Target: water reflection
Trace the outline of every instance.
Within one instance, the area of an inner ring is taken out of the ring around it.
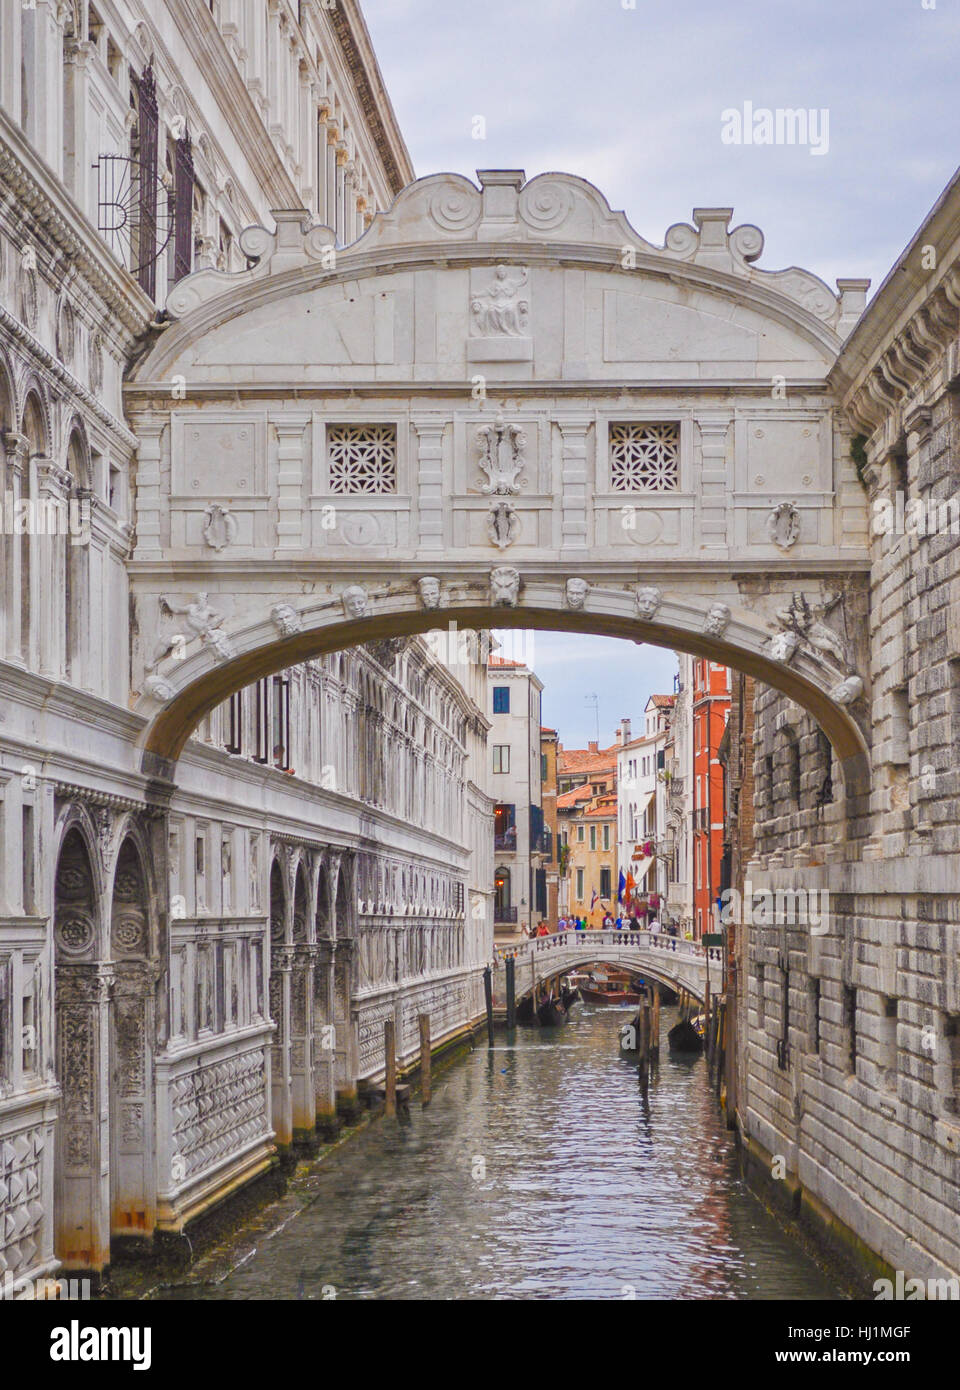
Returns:
[[[663,1056],[645,1105],[638,1091],[636,1067],[618,1051],[618,1029],[631,1011],[579,1006],[561,1029],[518,1029],[513,1042],[501,1033],[493,1051],[482,1046],[436,1077],[433,1103],[425,1112],[415,1101],[407,1125],[379,1120],[336,1152],[317,1172],[313,1205],[263,1244],[248,1262],[213,1289],[171,1291],[168,1296],[255,1299],[388,1298],[609,1298],[668,1299],[715,1298],[803,1299],[839,1297],[839,1290],[779,1228],[746,1189],[737,1174],[732,1138],[721,1121],[702,1059],[669,1058],[664,1038],[675,1017],[663,1011]]]

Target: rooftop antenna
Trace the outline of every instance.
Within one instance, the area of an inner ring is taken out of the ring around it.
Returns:
[[[593,701],[596,723],[596,741],[599,747],[599,697],[597,693],[590,693],[585,696],[585,702],[589,703]]]

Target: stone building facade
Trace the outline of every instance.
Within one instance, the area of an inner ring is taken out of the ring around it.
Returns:
[[[0,1274],[33,1279],[58,1267],[103,1272],[117,1252],[183,1226],[275,1163],[278,1149],[332,1130],[383,1066],[383,1020],[394,1020],[401,1067],[418,1055],[418,1013],[429,1013],[435,1042],[458,1037],[482,1009],[481,969],[492,953],[492,858],[484,665],[446,669],[421,639],[375,643],[299,664],[238,691],[204,718],[180,758],[175,795],[143,774],[138,746],[144,719],[131,710],[129,579],[137,460],[149,461],[150,441],[126,423],[120,386],[171,286],[193,269],[242,269],[241,230],[279,206],[301,206],[350,243],[413,175],[356,4],[241,0],[150,6],[40,0],[4,7],[0,37],[0,506]],[[162,607],[172,653],[213,619],[207,594]],[[231,538],[229,517],[202,505],[196,519],[213,554]],[[136,225],[127,240],[114,234],[110,211]]]
[[[799,640],[860,642],[859,666],[868,676],[873,769],[870,789],[844,816],[836,764],[825,736],[797,705],[759,684],[756,690],[754,739],[754,849],[741,855],[743,878],[802,897],[739,929],[741,1012],[736,1108],[751,1168],[769,1173],[774,1155],[785,1160],[786,1179],[771,1185],[860,1267],[930,1278],[960,1271],[960,881],[957,750],[960,731],[960,427],[955,386],[960,372],[960,177],[954,179],[885,280],[840,353],[829,382],[853,435],[850,450],[868,499],[871,519],[869,585],[865,594],[823,595],[822,611],[835,614],[830,627],[794,599],[782,616]]]

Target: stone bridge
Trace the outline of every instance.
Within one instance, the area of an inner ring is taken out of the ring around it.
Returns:
[[[253,267],[237,275],[201,270],[176,285],[167,306],[174,320],[159,330],[125,385],[125,407],[140,441],[136,502],[136,546],[129,571],[136,637],[131,664],[145,770],[169,781],[180,749],[203,715],[237,688],[324,651],[431,630],[525,627],[599,633],[680,649],[736,667],[787,693],[819,721],[840,759],[846,793],[868,775],[868,507],[826,377],[862,308],[866,281],[838,281],[839,294],[805,270],[761,271],[762,233],[748,224],[731,228],[731,208],[698,209],[654,246],[582,178],[481,171],[479,188],[460,175],[435,175],[408,186],[355,244],[342,249],[300,209],[275,212],[276,232],[251,227],[242,240]]]
[[[511,955],[515,961],[515,991],[518,1000],[542,982],[602,961],[636,971],[676,990],[684,989],[701,1001],[705,998],[708,980],[711,993],[718,992],[722,984],[722,951],[715,947],[705,948],[696,943],[649,931],[588,930],[582,932],[568,931],[530,940],[515,948],[499,948],[493,978],[494,1007],[499,1011],[506,1008],[506,958]]]

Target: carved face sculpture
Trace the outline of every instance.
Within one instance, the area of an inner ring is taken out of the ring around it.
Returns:
[[[585,599],[590,585],[583,578],[569,578],[566,583],[566,601],[569,608],[574,609],[582,609],[585,603]]]
[[[272,611],[273,620],[283,636],[289,636],[299,631],[301,626],[300,618],[296,611],[289,605],[280,604],[275,606]]]
[[[653,618],[662,601],[662,592],[654,586],[645,586],[637,589],[636,594],[636,604],[638,615],[643,619],[648,621]]]
[[[341,596],[345,614],[352,618],[359,618],[366,615],[368,606],[368,598],[365,590],[359,584],[346,587]]]
[[[839,704],[848,705],[853,703],[860,698],[864,690],[863,682],[858,676],[853,675],[841,682],[831,690],[830,694],[832,699]]]
[[[418,581],[418,590],[423,607],[429,610],[436,609],[440,606],[441,594],[441,588],[439,579],[431,576],[425,576]]]
[[[492,602],[496,606],[516,606],[518,600],[520,579],[519,571],[512,567],[506,566],[500,566],[491,571],[490,584]]]
[[[704,628],[705,632],[716,637],[723,636],[731,615],[729,607],[721,603],[715,603],[710,609],[705,621]]]

